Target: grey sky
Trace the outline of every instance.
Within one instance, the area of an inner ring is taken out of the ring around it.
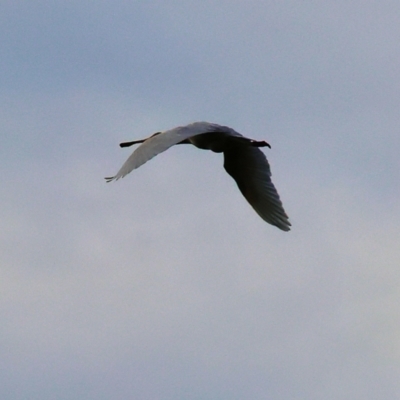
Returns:
[[[0,111],[3,173],[0,215],[3,222],[0,245],[0,398],[5,399],[264,399],[391,400],[400,397],[400,361],[399,132],[400,3],[393,1],[249,1],[133,1],[3,2],[0,14]],[[273,147],[266,150],[276,185],[294,228],[287,234],[263,222],[248,205],[222,167],[222,156],[185,146],[173,148],[116,183],[106,185],[102,177],[114,174],[132,151],[119,149],[118,143],[200,119],[227,125],[247,136],[268,141]]]

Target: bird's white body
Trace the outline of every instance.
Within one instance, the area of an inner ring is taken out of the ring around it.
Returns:
[[[224,152],[224,166],[226,170],[235,180],[243,195],[259,215],[267,222],[285,231],[290,230],[290,223],[284,210],[278,194],[271,180],[271,174],[269,164],[264,154],[258,147],[270,146],[265,142],[259,142],[246,138],[231,128],[207,122],[196,122],[191,124],[174,128],[163,132],[158,132],[147,139],[121,144],[121,146],[128,146],[132,144],[142,143],[131,155],[114,177],[106,178],[108,182],[120,179],[158,154],[177,144],[184,143],[189,143],[201,149],[211,150],[218,153]]]

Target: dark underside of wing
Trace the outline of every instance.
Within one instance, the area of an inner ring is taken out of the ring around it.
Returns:
[[[289,231],[291,225],[288,218],[276,189],[271,180],[271,174],[269,164],[264,154],[259,148],[251,146],[236,143],[232,143],[224,150],[224,168],[232,177],[236,182],[243,195],[249,203],[263,220],[285,231]]]

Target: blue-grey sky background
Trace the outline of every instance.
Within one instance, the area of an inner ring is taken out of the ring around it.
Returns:
[[[0,7],[0,109],[2,177],[0,212],[2,223],[0,250],[0,398],[5,400],[40,399],[152,400],[157,399],[392,400],[400,397],[400,172],[399,164],[400,140],[400,3],[396,1],[182,1],[12,1],[3,1]],[[116,183],[106,184],[103,177],[114,174],[132,151],[118,148],[119,142],[148,136],[157,131],[200,120],[225,124],[252,138],[269,141],[273,149],[265,149],[276,185],[294,228],[287,234],[263,222],[245,201],[233,181],[222,168],[222,156],[187,146],[173,148]]]

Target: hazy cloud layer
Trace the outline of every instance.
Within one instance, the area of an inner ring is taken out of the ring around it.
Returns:
[[[260,2],[218,1],[157,2],[91,1],[61,3],[4,1],[0,18],[0,70],[3,179],[0,213],[3,224],[0,245],[0,398],[5,399],[364,399],[397,399],[400,394],[400,335],[399,162],[399,4],[393,1]],[[266,150],[276,184],[294,228],[288,234],[264,223],[245,202],[231,178],[222,170],[222,156],[187,147],[173,148],[117,183],[105,185],[103,177],[115,173],[131,151],[118,149],[118,143],[198,119],[226,124],[251,137],[267,140],[273,148]]]

